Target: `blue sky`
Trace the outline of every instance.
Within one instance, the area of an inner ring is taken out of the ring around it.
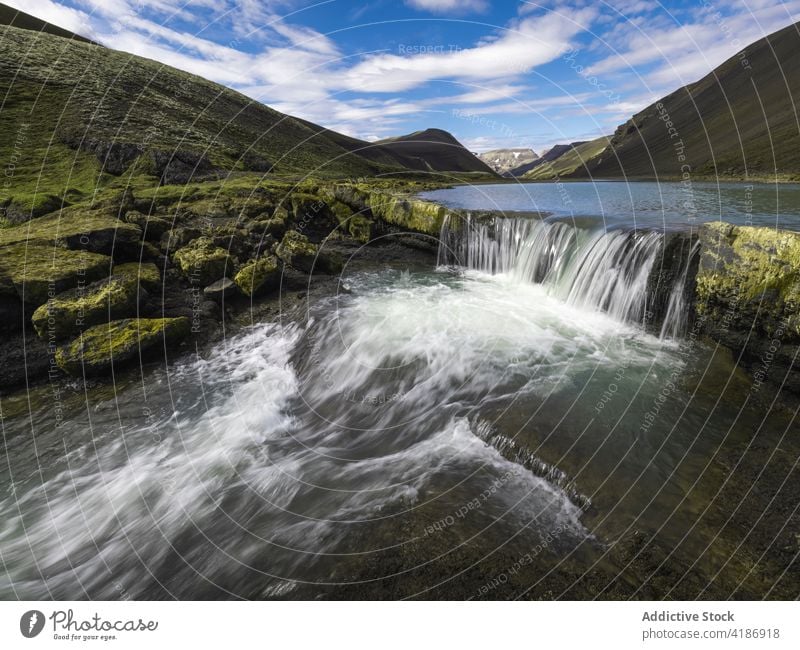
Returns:
[[[701,0],[519,1],[461,0],[331,0],[315,2],[296,0],[61,0],[4,0],[11,5],[120,50],[151,58],[223,83],[277,109],[368,140],[434,127],[447,129],[475,152],[498,147],[530,147],[539,152],[557,143],[589,139],[611,133],[616,126],[660,96],[697,79],[753,41],[800,19],[800,0]]]

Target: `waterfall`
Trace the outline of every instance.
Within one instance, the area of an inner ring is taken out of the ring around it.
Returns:
[[[629,230],[611,230],[580,228],[561,222],[550,222],[526,218],[494,218],[477,220],[468,215],[455,228],[448,217],[442,227],[438,260],[440,266],[453,266],[495,274],[508,274],[519,280],[544,285],[549,293],[572,305],[591,310],[601,310],[621,321],[646,324],[653,296],[651,274],[661,257],[664,245],[664,234],[657,231]],[[686,320],[685,289],[689,265],[684,263],[668,293],[669,299],[661,329],[661,338],[674,338],[683,332]]]

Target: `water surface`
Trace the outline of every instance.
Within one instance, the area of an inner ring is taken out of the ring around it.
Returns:
[[[439,202],[450,207],[478,210],[495,210],[503,212],[538,211],[561,217],[592,217],[612,225],[630,224],[644,227],[671,227],[721,220],[740,225],[768,226],[794,230],[800,230],[800,184],[728,183],[696,182],[691,183],[602,181],[598,182],[565,182],[517,183],[466,185],[423,193],[421,197]]]

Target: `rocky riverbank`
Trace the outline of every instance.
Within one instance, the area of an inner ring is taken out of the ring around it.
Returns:
[[[194,348],[220,335],[224,316],[251,311],[261,303],[270,304],[280,293],[308,286],[308,277],[335,278],[342,268],[349,247],[371,243],[377,256],[403,241],[411,258],[416,248],[429,254],[436,251],[435,240],[447,211],[444,207],[410,198],[413,193],[429,186],[418,183],[379,183],[293,184],[244,180],[128,190],[87,205],[72,206],[0,231],[0,312],[4,338],[0,351],[5,372],[0,380],[0,389],[6,392],[64,376],[108,376],[117,367]]]
[[[5,392],[63,376],[108,376],[116,366],[191,349],[221,335],[223,318],[274,301],[281,291],[302,290],[310,278],[336,278],[347,257],[348,246],[364,246],[380,259],[382,245],[403,243],[409,257],[415,249],[435,253],[444,219],[464,214],[413,196],[430,184],[400,181],[311,182],[295,183],[243,179],[146,188],[106,195],[91,204],[72,206],[0,231],[0,314],[4,338],[0,348],[4,369],[0,389]],[[661,255],[650,276],[648,326],[659,331],[674,309],[686,310],[685,329],[679,336],[706,337],[732,350],[738,361],[756,380],[800,392],[800,373],[794,363],[800,348],[800,234],[717,223],[701,225],[696,231],[667,234]],[[676,282],[684,286],[680,304],[673,304]],[[450,219],[450,230],[464,220]]]

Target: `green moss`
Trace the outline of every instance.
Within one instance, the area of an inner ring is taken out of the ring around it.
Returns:
[[[276,257],[269,255],[247,264],[236,274],[234,281],[241,291],[247,296],[252,296],[269,290],[277,286],[280,276],[279,264]]]
[[[368,205],[373,215],[377,218],[405,229],[436,236],[440,233],[443,222],[448,213],[447,209],[443,206],[430,202],[398,196],[383,192],[372,192],[369,196]]]
[[[767,228],[739,227],[723,223],[705,224],[699,232],[703,247],[697,279],[697,312],[713,320],[717,320],[725,316],[726,310],[730,310],[729,318],[756,325],[766,331],[771,331],[781,319],[793,319],[800,310],[800,234]]]
[[[119,320],[89,328],[73,341],[57,350],[55,357],[57,365],[70,374],[78,376],[83,374],[92,375],[101,374],[110,370],[112,365],[122,364],[138,358],[139,354],[152,350],[160,346],[171,347],[181,342],[190,333],[190,321],[186,317],[157,319],[131,319]]]
[[[293,267],[306,272],[311,272],[318,252],[318,247],[309,241],[307,237],[296,231],[290,230],[284,236],[276,250],[276,255],[286,263]]]
[[[37,309],[32,316],[32,323],[39,337],[60,339],[75,335],[92,326],[109,321],[136,315],[140,295],[138,283],[135,278],[117,276],[90,284],[85,289],[77,288],[59,294]]]
[[[149,216],[137,211],[129,211],[125,216],[125,221],[138,226],[143,234],[144,238],[150,241],[160,241],[162,235],[171,229],[171,222],[165,219],[154,216]]]
[[[234,271],[234,262],[229,256],[226,250],[215,245],[209,237],[201,237],[191,241],[188,245],[175,252],[174,260],[187,279],[194,284],[208,285],[225,277],[230,277]]]
[[[37,243],[28,244],[24,242],[0,247],[0,275],[13,285],[19,297],[27,304],[34,307],[45,303],[49,297],[83,283],[88,283],[108,275],[112,258],[85,251],[73,251],[56,246]]]

